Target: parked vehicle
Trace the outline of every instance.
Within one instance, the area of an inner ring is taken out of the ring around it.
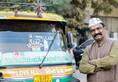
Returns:
[[[95,41],[93,39],[89,39],[87,40],[80,45],[75,47],[73,51],[75,60],[76,62],[76,66],[78,67],[79,66],[79,62],[81,59],[85,48],[89,45],[93,43]]]
[[[13,14],[15,13],[10,11],[4,12],[0,11],[0,82],[79,82],[79,80],[77,80],[72,76],[74,69],[74,63],[73,59],[71,55],[67,50],[67,46],[68,44],[65,40],[70,38],[66,38],[66,34],[65,27],[66,23],[63,17],[59,15],[52,13],[44,13],[43,12],[42,17],[38,17],[32,12],[20,12]]]

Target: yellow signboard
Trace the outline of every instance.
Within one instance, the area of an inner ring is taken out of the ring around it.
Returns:
[[[43,74],[45,75],[35,75],[34,78],[34,82],[52,82],[52,75],[50,74],[45,74],[47,75]]]

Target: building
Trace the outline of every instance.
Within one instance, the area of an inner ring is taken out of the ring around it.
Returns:
[[[108,28],[109,31],[111,35],[111,37],[118,38],[118,8],[114,8],[112,12],[110,12],[112,13],[107,15],[100,13],[100,17],[104,22]]]

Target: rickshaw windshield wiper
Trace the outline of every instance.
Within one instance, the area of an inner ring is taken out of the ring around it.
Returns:
[[[39,68],[42,68],[44,62],[52,46],[54,42],[58,32],[55,33],[57,34],[55,34],[51,43],[49,46],[48,50],[47,50],[46,54],[42,60],[39,66]]]

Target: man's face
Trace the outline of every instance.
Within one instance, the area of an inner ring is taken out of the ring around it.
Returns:
[[[101,41],[105,36],[105,28],[100,24],[90,27],[90,32],[93,38],[97,41]]]

